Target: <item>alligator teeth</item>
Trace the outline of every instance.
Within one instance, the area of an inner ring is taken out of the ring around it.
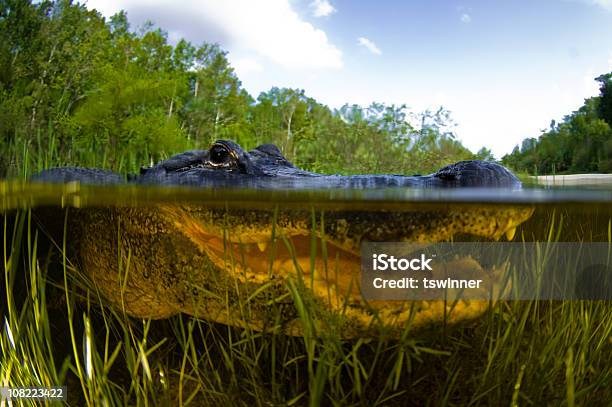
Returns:
[[[268,243],[266,242],[258,242],[257,245],[260,251],[260,252],[264,252],[267,248]]]
[[[505,232],[505,235],[508,241],[512,241],[515,235],[516,231],[516,227],[513,227]]]

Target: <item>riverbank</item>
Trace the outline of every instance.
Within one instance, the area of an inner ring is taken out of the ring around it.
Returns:
[[[612,185],[612,174],[570,174],[568,175],[556,175],[534,176],[530,177],[535,183],[545,185],[559,185],[563,186],[590,185]]]

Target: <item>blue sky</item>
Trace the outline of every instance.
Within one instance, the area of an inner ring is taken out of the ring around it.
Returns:
[[[194,43],[217,42],[229,52],[229,58],[244,86],[254,96],[275,86],[305,89],[307,95],[336,109],[345,103],[367,105],[373,101],[391,104],[405,104],[415,111],[443,106],[452,112],[457,138],[474,151],[486,145],[499,157],[508,152],[525,137],[537,137],[553,118],[558,121],[581,105],[584,98],[599,94],[594,77],[612,70],[612,0],[470,1],[242,0],[88,0],[87,5],[108,16],[124,8],[135,28],[149,19],[168,32],[170,39],[185,38]]]

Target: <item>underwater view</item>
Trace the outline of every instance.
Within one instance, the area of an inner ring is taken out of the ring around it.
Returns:
[[[359,290],[359,244],[377,234],[380,241],[435,241],[602,242],[612,249],[612,189],[526,187],[517,191],[486,189],[430,189],[400,188],[373,190],[339,189],[258,191],[245,189],[123,186],[5,182],[1,183],[5,282],[3,289],[2,377],[10,378],[10,386],[66,385],[69,405],[125,404],[238,405],[269,403],[281,405],[332,404],[404,405],[409,404],[498,404],[512,399],[515,403],[601,405],[611,398],[612,318],[609,287],[607,300],[495,300],[361,301]]]

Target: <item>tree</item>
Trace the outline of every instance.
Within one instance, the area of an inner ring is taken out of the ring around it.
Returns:
[[[475,155],[475,159],[486,161],[495,161],[495,158],[491,150],[485,147],[482,147]]]
[[[612,72],[600,76],[594,79],[600,83],[600,92],[598,108],[597,112],[599,117],[603,120],[609,125],[612,126]]]
[[[110,158],[108,164],[112,167],[122,164],[116,157],[130,156],[134,162],[156,161],[171,153],[188,146],[185,134],[181,127],[180,118],[174,112],[182,105],[178,100],[188,94],[187,74],[174,64],[177,60],[164,32],[146,24],[139,36],[130,32],[125,13],[119,13],[110,20],[105,54],[89,75],[90,81],[89,89],[67,122],[76,147],[85,150],[92,148],[106,150]],[[188,56],[179,61],[187,67],[190,63]]]
[[[246,122],[246,113],[251,100],[250,96],[241,88],[241,84],[237,77],[226,56],[227,52],[220,49],[218,45],[204,44],[195,51],[195,61],[198,68],[193,78],[192,98],[186,103],[186,117],[189,124],[189,132],[196,142],[205,145],[218,138],[228,136],[239,141],[244,137]]]
[[[121,171],[134,171],[145,162],[155,161],[186,148],[206,148],[213,139],[232,138],[248,149],[258,144],[271,142],[280,146],[286,156],[307,169],[343,173],[374,172],[407,173],[429,171],[456,159],[474,157],[455,138],[450,112],[443,109],[413,114],[405,105],[372,104],[366,107],[347,105],[335,111],[307,96],[304,90],[274,87],[254,100],[243,88],[224,51],[218,45],[205,43],[197,47],[184,40],[170,45],[165,31],[148,23],[133,31],[125,12],[120,12],[106,20],[98,13],[70,0],[41,1],[5,0],[0,3],[0,155],[5,159],[0,162],[0,173],[24,167],[39,169],[53,165],[99,166]]]
[[[268,139],[268,142],[273,142],[279,145],[282,151],[292,160],[296,155],[296,151],[301,135],[307,130],[309,107],[309,98],[305,96],[304,90],[274,87],[267,92],[263,92],[258,96],[258,101],[261,106],[257,115],[260,118],[265,118],[265,130],[267,134],[259,135]]]
[[[147,76],[134,65],[124,70],[107,69],[101,75],[99,85],[90,91],[87,98],[79,107],[71,119],[71,124],[77,137],[77,146],[100,148],[107,146],[112,157],[117,157],[129,151],[140,151],[147,161],[159,159],[178,148],[186,147],[186,138],[176,118],[167,116],[167,103],[173,96],[178,85],[174,80],[156,75]],[[111,159],[111,166],[115,162]]]
[[[607,90],[602,88],[602,95],[584,100],[584,104],[576,111],[569,115],[565,116],[561,123],[552,122],[549,130],[544,132],[538,139],[528,138],[523,140],[520,150],[516,149],[510,154],[503,157],[502,162],[520,171],[535,173],[591,172],[604,171],[609,171],[612,160],[612,152],[609,147],[611,145],[612,133],[609,125],[600,115],[606,112],[601,109],[603,97]]]

